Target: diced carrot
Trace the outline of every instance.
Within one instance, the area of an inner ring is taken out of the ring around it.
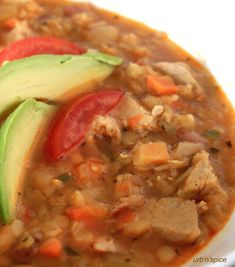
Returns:
[[[147,87],[150,93],[157,95],[163,95],[174,94],[178,92],[178,88],[176,84],[174,82],[171,77],[167,76],[152,76],[152,75],[147,77]]]
[[[181,100],[177,100],[177,101],[172,102],[171,106],[176,110],[181,110],[187,107],[187,104]]]
[[[62,256],[62,245],[60,241],[56,238],[51,238],[41,245],[41,247],[39,247],[39,253],[44,256],[54,258],[58,258]]]
[[[71,208],[73,207],[68,208],[65,210],[65,214],[71,219],[73,220],[82,221],[88,219],[92,217],[99,219],[102,219],[106,217],[108,213],[107,209],[104,207],[100,206],[90,205],[91,206],[86,206],[79,208]]]
[[[130,186],[128,182],[124,182],[120,183],[117,183],[115,187],[115,190],[118,194],[123,195],[128,195],[130,192]]]
[[[145,144],[140,144],[134,154],[133,161],[134,165],[138,167],[144,167],[153,164],[162,164],[166,163],[169,159],[169,152],[168,154],[166,143],[160,141],[158,142],[152,142]]]
[[[136,214],[134,210],[127,208],[123,209],[118,215],[116,221],[116,227],[119,229],[123,228],[124,224],[126,224],[134,221],[136,217]]]
[[[5,28],[8,30],[11,30],[15,28],[18,22],[19,21],[15,18],[11,18],[7,20],[6,20],[5,24]]]
[[[66,208],[65,213],[69,219],[82,222],[84,224],[85,228],[91,231],[99,231],[105,228],[105,224],[104,220],[107,216],[108,215],[108,211],[105,207],[99,206],[83,206],[85,207],[77,208]]]
[[[129,128],[133,129],[136,128],[136,127],[141,119],[143,118],[143,115],[141,114],[139,115],[137,115],[128,119],[128,124]]]

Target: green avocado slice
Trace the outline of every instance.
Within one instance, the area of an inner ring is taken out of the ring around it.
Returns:
[[[8,117],[2,125],[0,129],[0,219],[2,223],[7,224],[11,222],[14,218],[17,199],[17,196],[20,191],[27,159],[32,149],[34,141],[42,129],[44,124],[54,113],[54,107],[32,99],[28,99],[15,109]]]
[[[110,75],[116,66],[122,64],[122,59],[120,58],[97,52],[80,55],[39,55],[4,63],[0,70],[0,115],[13,107],[28,98],[45,99],[53,101],[60,101],[64,102],[68,97],[72,97],[79,94],[84,93],[92,89]]]

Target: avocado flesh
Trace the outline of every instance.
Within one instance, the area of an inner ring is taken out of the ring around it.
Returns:
[[[5,62],[0,69],[0,115],[18,104],[28,98],[45,99],[53,101],[64,101],[68,95],[70,97],[83,93],[88,92],[105,79],[113,72],[114,68],[123,62],[120,58],[107,55],[103,53],[95,52],[97,53],[87,53],[79,56],[69,55],[38,55],[10,62]]]
[[[28,99],[15,109],[15,111],[11,113],[2,125],[0,129],[0,219],[2,223],[7,224],[13,220],[15,216],[15,209],[18,195],[21,186],[28,157],[32,149],[35,139],[41,130],[44,123],[54,112],[54,107],[32,99]]]

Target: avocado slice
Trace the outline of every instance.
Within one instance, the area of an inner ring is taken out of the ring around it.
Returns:
[[[28,99],[15,109],[8,117],[2,125],[0,129],[0,219],[4,224],[8,224],[14,219],[17,196],[20,191],[27,159],[31,151],[34,142],[41,129],[43,128],[44,122],[54,114],[54,107],[32,99]]]
[[[4,63],[0,70],[0,115],[27,98],[46,99],[54,101],[64,101],[69,97],[83,93],[85,93],[105,79],[113,72],[114,68],[122,63],[122,59],[120,58],[97,52],[80,55],[39,55]]]

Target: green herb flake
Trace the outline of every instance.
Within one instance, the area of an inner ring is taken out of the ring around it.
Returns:
[[[206,131],[203,133],[203,137],[204,136],[211,139],[216,139],[220,137],[221,133],[217,130],[210,130]]]
[[[71,181],[73,178],[71,174],[66,173],[61,175],[58,177],[59,180],[65,183]]]
[[[79,253],[78,253],[73,249],[70,247],[64,247],[64,251],[67,252],[65,253],[71,256],[79,256]]]

